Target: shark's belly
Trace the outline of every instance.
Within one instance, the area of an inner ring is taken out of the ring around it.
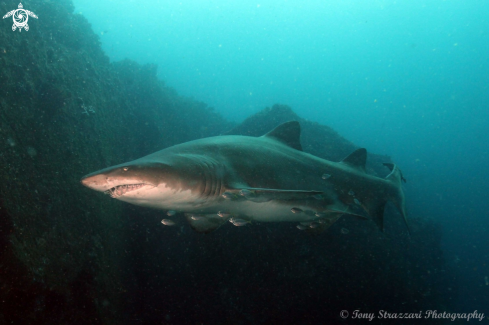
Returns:
[[[246,219],[261,222],[294,222],[311,221],[317,219],[315,215],[315,211],[309,207],[300,205],[290,205],[274,201],[256,203],[258,202],[243,201],[245,202],[234,203],[234,205],[227,207],[222,207],[223,209],[227,209],[232,215]]]

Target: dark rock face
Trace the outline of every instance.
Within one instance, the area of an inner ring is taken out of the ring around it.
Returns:
[[[0,171],[0,212],[4,219],[0,232],[0,242],[5,244],[0,265],[1,301],[9,301],[8,305],[0,303],[0,313],[7,322],[34,322],[43,319],[46,324],[63,322],[85,324],[88,317],[101,322],[116,322],[120,317],[122,287],[119,267],[124,249],[123,229],[126,221],[120,203],[95,196],[79,184],[80,177],[88,172],[135,158],[183,141],[217,134],[232,125],[201,102],[179,96],[156,78],[156,66],[144,66],[128,61],[111,64],[100,48],[99,40],[83,16],[74,14],[71,1],[38,1],[23,3],[40,17],[50,17],[32,21],[29,32],[15,33],[9,28],[0,28]],[[6,12],[13,9],[1,1],[0,10]],[[78,308],[77,304],[85,305],[84,311]]]
[[[313,323],[340,322],[339,311],[358,309],[373,312],[383,309],[395,312],[429,309],[448,310],[454,293],[448,282],[448,273],[440,248],[440,235],[437,224],[411,217],[413,236],[409,240],[397,215],[388,217],[387,234],[379,233],[373,222],[344,218],[320,236],[308,236],[289,224],[266,224],[235,227],[229,224],[208,235],[195,234],[183,221],[176,227],[161,227],[162,212],[131,206],[99,195],[82,187],[79,178],[88,172],[137,158],[171,145],[226,132],[260,136],[284,121],[299,120],[302,126],[302,143],[305,151],[335,161],[341,160],[357,147],[329,128],[300,118],[288,106],[276,105],[251,117],[238,126],[228,122],[203,103],[180,96],[157,79],[155,66],[141,66],[129,60],[111,64],[100,48],[99,40],[83,17],[74,13],[71,1],[32,1],[27,3],[38,16],[51,18],[33,22],[29,32],[13,33],[8,27],[0,30],[0,202],[0,323],[35,324],[270,323]],[[386,173],[380,165],[389,158],[369,154],[369,172],[382,176]],[[0,12],[12,10],[0,1]]]

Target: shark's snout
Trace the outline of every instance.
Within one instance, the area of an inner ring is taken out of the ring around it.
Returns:
[[[129,192],[137,190],[147,186],[154,187],[150,184],[148,184],[136,179],[127,178],[121,177],[114,177],[109,175],[103,174],[88,174],[81,179],[81,183],[85,186],[94,190],[106,193],[115,198],[123,195]]]
[[[81,182],[83,185],[91,189],[109,194],[113,197],[119,197],[133,191],[139,190],[144,188],[147,189],[155,187],[160,183],[160,175],[157,171],[160,165],[150,164],[141,164],[127,163],[100,170],[82,177]]]
[[[81,179],[81,183],[85,186],[94,190],[101,191],[105,191],[109,189],[110,188],[105,175],[99,174],[95,174],[90,174],[86,175]]]

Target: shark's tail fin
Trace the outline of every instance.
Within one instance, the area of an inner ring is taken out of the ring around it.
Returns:
[[[409,233],[409,226],[407,221],[407,217],[405,205],[405,197],[401,185],[402,181],[407,182],[404,178],[400,169],[395,164],[391,163],[384,163],[383,165],[389,168],[391,172],[385,179],[390,182],[394,185],[395,189],[388,199],[389,200],[394,203],[403,218]]]

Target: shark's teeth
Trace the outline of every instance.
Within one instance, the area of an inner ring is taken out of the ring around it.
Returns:
[[[147,184],[141,183],[140,184],[136,184],[122,185],[116,186],[104,192],[104,193],[109,195],[113,198],[116,198],[121,196],[128,192],[139,189],[140,188],[146,185]]]

